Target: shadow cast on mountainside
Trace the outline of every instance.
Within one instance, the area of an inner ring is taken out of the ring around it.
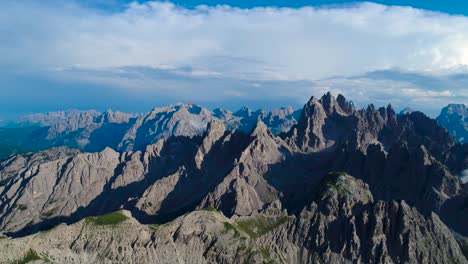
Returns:
[[[89,139],[89,143],[84,147],[84,151],[89,152],[98,152],[103,150],[107,147],[114,149],[118,149],[118,145],[121,141],[128,130],[134,123],[134,119],[133,119],[127,123],[107,123],[96,129],[90,134]]]
[[[143,124],[137,129],[135,137],[133,144],[134,144],[133,149],[138,150],[144,150],[147,145],[154,143],[159,139],[164,137],[164,132],[166,128],[164,127],[165,123],[162,124],[160,121],[163,120],[170,120],[173,116],[175,112],[170,112],[168,113],[164,112],[160,112],[155,115],[155,117],[150,120],[147,120],[148,117],[146,117]],[[157,138],[153,135],[162,135],[162,137]],[[170,131],[171,133],[174,131]],[[158,124],[158,126],[155,125]]]
[[[58,216],[50,218],[44,218],[41,222],[29,225],[18,231],[6,234],[12,237],[20,237],[51,228],[61,223],[70,224],[77,222],[86,217],[100,215],[123,209],[129,210],[140,223],[147,224],[160,224],[174,219],[195,209],[209,193],[213,191],[216,187],[233,168],[233,161],[237,159],[243,148],[248,144],[250,139],[241,132],[230,135],[233,139],[226,144],[219,140],[207,154],[200,170],[196,169],[194,158],[203,137],[172,137],[167,140],[162,149],[159,157],[150,161],[147,175],[143,176],[141,180],[113,189],[112,185],[122,173],[125,167],[125,162],[121,163],[115,170],[113,176],[104,187],[102,192],[90,202],[87,206],[78,208],[75,212],[68,216]],[[151,215],[135,206],[138,200],[149,187],[157,181],[177,172],[183,166],[186,171],[180,178],[175,187],[164,199],[156,215]],[[228,135],[227,131],[222,140]],[[132,157],[128,156],[126,162]]]
[[[137,198],[141,196],[148,187],[158,180],[176,172],[180,165],[180,160],[173,158],[164,158],[171,156],[172,148],[176,145],[181,145],[188,146],[193,139],[186,137],[173,137],[168,140],[168,144],[165,144],[161,152],[161,159],[157,158],[150,161],[147,174],[143,176],[141,180],[113,189],[112,185],[115,181],[122,173],[125,166],[125,162],[120,164],[114,171],[114,175],[104,187],[102,192],[90,202],[87,206],[79,208],[69,216],[58,216],[45,219],[41,222],[29,225],[19,231],[6,233],[10,236],[15,237],[24,236],[39,231],[49,229],[61,223],[70,224],[77,222],[86,217],[104,214],[123,209],[132,211],[137,211],[135,218],[144,223],[148,223],[155,220],[151,216],[147,216],[135,209]],[[193,150],[186,155],[193,155]]]
[[[466,221],[468,218],[468,194],[464,194],[466,195],[454,197],[445,202],[441,210],[440,217],[441,215],[441,220],[449,226],[456,232],[465,236],[468,236],[468,225]]]
[[[325,151],[306,154],[302,153],[294,153],[285,160],[274,164],[269,165],[268,169],[264,176],[267,183],[277,190],[280,194],[280,200],[284,208],[290,213],[298,213],[306,206],[310,205],[315,196],[314,194],[317,186],[323,178],[328,172],[333,171],[333,157],[334,151]]]
[[[157,215],[153,217],[154,221],[160,222],[164,222],[172,220],[188,212],[195,210],[209,193],[213,191],[225,178],[234,167],[234,160],[238,159],[240,154],[250,140],[245,134],[240,132],[231,134],[226,131],[222,137],[215,143],[205,157],[201,165],[201,170],[197,169],[195,163],[195,154],[186,158],[188,162],[185,168],[187,172],[181,176],[174,189],[167,196],[162,203],[159,211]],[[218,208],[223,212],[228,213],[228,209]],[[227,136],[231,137],[229,141],[224,142]]]

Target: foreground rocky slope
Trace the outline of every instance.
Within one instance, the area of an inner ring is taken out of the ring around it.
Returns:
[[[238,217],[228,218],[221,213],[212,209],[191,212],[163,225],[142,225],[126,211],[95,217],[90,217],[72,225],[61,225],[51,230],[22,238],[14,239],[5,238],[0,240],[0,259],[7,261],[20,260],[29,255],[35,256],[38,260],[56,263],[243,263],[430,263],[468,263],[450,232],[434,213],[426,217],[404,202],[375,202],[366,184],[348,175],[335,173],[327,176],[321,184],[316,198],[296,216],[288,216],[278,208],[269,214],[261,213],[246,217]]]
[[[81,227],[85,218],[125,209],[141,224],[161,224],[182,219],[193,212],[205,208],[214,208],[224,215],[221,222],[258,216],[278,218],[285,222],[255,239],[261,241],[257,251],[261,253],[263,246],[273,244],[277,262],[308,262],[343,263],[350,262],[401,263],[466,263],[452,230],[461,245],[468,235],[468,206],[468,186],[462,183],[458,175],[468,167],[467,145],[461,145],[433,120],[418,112],[398,116],[390,106],[377,109],[371,105],[365,109],[357,110],[341,94],[336,98],[329,93],[319,99],[313,98],[305,105],[298,122],[289,132],[275,136],[260,119],[249,134],[227,128],[226,122],[211,120],[202,135],[163,138],[139,151],[117,152],[109,148],[97,153],[87,153],[61,148],[14,156],[0,163],[0,230],[8,236],[17,237],[34,234],[27,239],[35,238],[38,231],[52,228],[64,222],[72,226],[63,228]],[[218,249],[203,238],[203,247],[187,250],[188,254],[201,254],[200,262],[240,262],[237,254],[245,258],[245,252],[227,256],[219,256],[228,250],[221,246],[228,242],[221,242]],[[105,247],[97,246],[88,253],[101,260],[109,258]],[[327,175],[332,171],[342,171],[354,176],[357,180],[343,173]],[[48,252],[45,246],[32,249],[40,253]],[[79,254],[73,258],[87,261],[87,256]],[[147,242],[144,247],[161,245]],[[229,250],[237,251],[237,246],[229,246]],[[142,118],[143,123],[154,118]],[[183,243],[191,245],[188,237]],[[237,230],[238,224],[229,222]],[[200,232],[192,239],[200,239]],[[72,244],[62,250],[72,249]],[[199,216],[202,223],[205,216]],[[114,258],[125,256],[118,254]]]

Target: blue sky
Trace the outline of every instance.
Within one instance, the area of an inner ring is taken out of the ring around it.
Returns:
[[[204,1],[198,0],[194,1],[180,0],[170,1],[178,5],[189,8],[193,8],[200,5],[216,6],[217,5],[227,5],[242,8],[252,8],[260,6],[288,7],[295,8],[307,6],[340,5],[354,3],[361,1],[338,0],[297,0],[293,1],[289,0],[236,0],[220,1],[216,0]],[[448,13],[451,14],[468,14],[468,2],[463,0],[450,0],[450,2],[438,0],[385,0],[383,1],[368,1],[386,5],[409,6],[416,8]],[[82,2],[87,5],[114,11],[117,10],[122,10],[126,4],[134,2],[130,0],[100,0],[102,1],[83,0]],[[149,2],[139,0],[140,3]]]
[[[64,2],[31,0],[21,1],[3,1],[0,16],[0,56],[0,120],[12,118],[22,114],[75,108],[104,110],[109,108],[131,112],[143,112],[155,107],[177,102],[188,102],[201,104],[211,108],[222,107],[234,110],[244,105],[254,108],[271,108],[289,105],[300,107],[312,96],[321,96],[324,92],[341,93],[361,106],[371,103],[382,105],[392,104],[397,110],[408,106],[435,116],[447,103],[468,103],[468,28],[467,5],[460,1],[450,1],[450,5],[437,1],[411,1],[412,7],[408,7],[409,1],[354,2],[336,1],[254,1],[204,2],[207,6],[195,1],[163,2],[156,1],[136,2],[113,0]]]

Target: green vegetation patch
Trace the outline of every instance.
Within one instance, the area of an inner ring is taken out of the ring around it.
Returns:
[[[267,248],[263,247],[259,249],[260,253],[262,256],[264,260],[263,263],[275,263],[275,261],[273,257],[271,256],[270,252]]]
[[[235,237],[240,237],[240,234],[237,227],[236,227],[232,224],[228,222],[223,222],[224,226],[225,232],[233,232]]]
[[[461,236],[457,234],[455,234],[455,238],[460,247],[461,250],[465,257],[468,259],[468,239],[464,238]]]
[[[349,184],[355,180],[353,177],[344,172],[331,172],[321,180],[320,187],[321,185],[322,189],[321,193],[328,190],[333,190],[335,191],[342,196],[344,196],[350,194],[351,192],[348,187]]]
[[[258,216],[252,219],[240,220],[236,221],[236,223],[240,230],[241,230],[247,234],[252,238],[259,237],[273,230],[283,224],[287,222],[289,218],[287,216],[275,217]]]
[[[211,205],[205,208],[203,208],[203,210],[213,212],[218,212],[218,210],[213,206]]]
[[[43,260],[43,258],[33,250],[31,248],[27,253],[22,259],[11,262],[13,264],[23,264],[38,260]]]
[[[91,223],[97,225],[116,225],[128,219],[128,217],[121,212],[112,212],[114,213],[110,213],[99,216],[85,218],[85,219],[87,223]]]

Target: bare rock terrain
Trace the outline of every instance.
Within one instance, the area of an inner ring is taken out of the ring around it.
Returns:
[[[305,105],[297,122],[287,133],[274,134],[260,117],[249,132],[228,128],[229,124],[197,106],[177,105],[172,110],[156,111],[134,119],[132,128],[125,132],[124,151],[119,152],[108,147],[98,152],[84,152],[61,147],[13,156],[0,162],[0,232],[11,238],[0,239],[0,247],[17,253],[0,256],[0,260],[11,261],[33,253],[42,260],[60,263],[240,263],[466,263],[467,216],[468,186],[458,177],[467,167],[466,146],[459,143],[432,119],[419,112],[397,115],[391,107],[357,109],[341,95],[336,98],[329,93],[319,99],[313,98]],[[172,134],[155,138],[155,133],[172,129]],[[197,115],[198,124],[184,118],[188,115]]]

